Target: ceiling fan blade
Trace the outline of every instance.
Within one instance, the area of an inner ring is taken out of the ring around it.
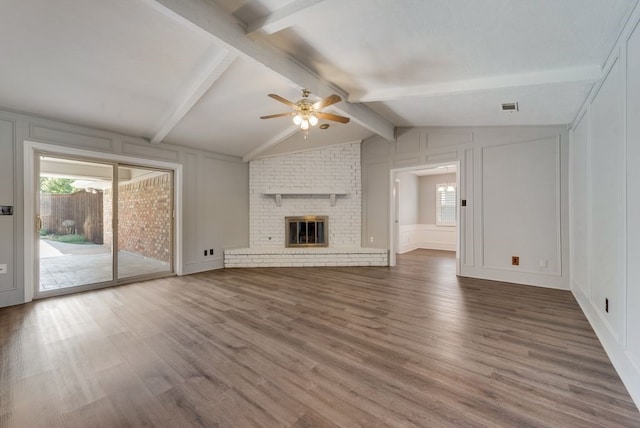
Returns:
[[[348,123],[351,119],[343,116],[336,115],[329,113],[318,112],[316,115],[318,118],[330,120],[335,121],[342,123]]]
[[[291,107],[295,107],[296,105],[296,104],[276,94],[268,94],[268,96],[287,105]]]
[[[280,117],[291,116],[297,114],[294,112],[287,112],[289,113],[272,114],[274,115],[261,116],[260,119],[268,119]]]
[[[336,103],[342,101],[341,97],[336,94],[333,94],[313,104],[313,108],[317,110],[318,110]]]

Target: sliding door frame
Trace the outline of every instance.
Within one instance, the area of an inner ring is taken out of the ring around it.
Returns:
[[[131,276],[121,277],[119,256],[120,258],[120,251],[119,241],[120,232],[120,190],[112,192],[114,205],[112,209],[113,216],[114,262],[114,281],[120,284],[128,282],[134,282],[142,277],[139,276]],[[174,171],[166,168],[152,167],[129,161],[130,162],[119,162],[115,164],[114,189],[119,187],[115,184],[120,182],[120,168],[134,168],[170,174],[172,185],[172,190],[174,190],[170,196],[170,204],[174,214],[176,209],[175,200],[175,191],[173,188],[175,185]],[[173,254],[175,251],[175,215],[170,215],[171,221],[169,236],[172,248],[171,249],[172,256],[169,264],[170,272],[173,273],[175,268],[175,258]],[[144,279],[158,275],[161,276],[166,275],[166,272],[158,272],[156,273],[148,274]]]
[[[39,273],[35,270],[39,268],[35,238],[36,234],[36,215],[37,211],[35,189],[39,179],[39,172],[38,167],[40,154],[62,157],[79,158],[83,160],[115,165],[114,178],[117,183],[117,164],[173,171],[173,194],[172,251],[173,255],[171,265],[174,274],[182,276],[182,194],[183,168],[181,164],[86,150],[40,142],[24,140],[24,187],[23,191],[24,203],[24,279],[25,301],[31,301],[35,297],[48,297],[49,293],[39,293]],[[58,290],[54,295],[65,294],[135,281],[141,279],[133,277],[130,281],[124,280],[118,281],[115,258],[117,254],[113,248],[113,281],[105,283],[100,283],[95,286],[81,286]],[[114,239],[118,237],[114,229]],[[118,202],[114,196],[114,204]]]
[[[117,230],[116,232],[117,218],[114,210],[117,202],[117,191],[112,191],[113,196],[111,206],[111,211],[113,215],[111,224],[109,225],[113,238],[113,242],[111,246],[111,279],[98,282],[94,282],[49,290],[41,290],[41,266],[42,260],[39,253],[40,248],[39,243],[42,238],[38,238],[38,233],[37,226],[35,227],[31,236],[34,241],[34,252],[33,275],[34,279],[33,298],[36,299],[68,294],[102,288],[117,285],[117,280],[116,271],[117,265],[116,256]],[[113,161],[99,160],[95,158],[88,158],[75,155],[62,155],[58,153],[47,151],[36,150],[34,153],[34,185],[30,191],[33,195],[34,207],[35,212],[34,219],[42,215],[39,209],[39,204],[40,194],[38,186],[42,171],[42,158],[47,157],[54,159],[58,159],[83,162],[90,164],[102,166],[111,168],[111,184],[113,189],[114,184],[118,182],[118,163]],[[35,220],[36,226],[41,221]],[[25,198],[29,196],[25,190]]]

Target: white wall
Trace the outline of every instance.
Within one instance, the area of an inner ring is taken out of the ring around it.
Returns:
[[[456,173],[450,173],[448,174],[443,174],[420,176],[418,182],[419,201],[418,202],[418,223],[436,225],[436,189],[439,184],[445,184],[449,183],[456,184]]]
[[[603,69],[603,79],[595,86],[577,117],[571,132],[571,280],[572,290],[635,402],[640,406],[640,170],[640,65],[640,9],[636,9]],[[608,313],[605,307],[607,298],[609,302]]]
[[[418,203],[419,199],[418,178],[416,175],[409,173],[401,173],[396,175],[396,179],[399,180],[398,193],[399,191],[399,205],[398,209],[399,213],[399,225],[402,226],[417,224],[418,222],[418,212],[419,208]]]
[[[20,210],[15,206],[18,193],[14,179],[14,136],[15,132],[14,128],[15,122],[10,117],[0,114],[0,206],[14,206],[14,215],[0,215],[0,264],[6,264],[8,268],[6,274],[0,274],[0,307],[20,302],[23,298],[24,292],[20,285],[21,277],[16,269],[18,262],[16,258],[16,249],[19,242],[18,222]]]
[[[556,136],[534,140],[486,147],[482,149],[481,202],[483,251],[482,252],[483,267],[494,269],[511,269],[525,272],[561,275],[560,186],[560,145]],[[520,266],[511,266],[511,256],[519,256]]]
[[[0,205],[15,205],[14,216],[0,216],[0,263],[8,263],[9,273],[0,276],[0,307],[25,302],[25,291],[24,243],[25,226],[24,221],[25,196],[24,191],[24,141],[30,141],[67,149],[90,150],[97,157],[124,156],[132,162],[157,161],[168,162],[182,166],[183,176],[182,212],[183,216],[182,239],[182,273],[190,273],[223,267],[223,249],[231,247],[246,246],[248,242],[248,166],[239,159],[165,144],[151,145],[142,139],[67,124],[23,114],[0,111]],[[214,256],[204,256],[203,249],[214,249]]]
[[[430,249],[452,251],[456,251],[456,226],[436,226],[436,189],[438,184],[456,183],[456,173],[418,176],[408,172],[396,173],[396,179],[400,180],[400,189],[399,210],[400,214],[399,229],[399,239],[397,253],[401,254],[418,249]]]
[[[541,126],[537,127],[464,127],[399,128],[395,142],[388,142],[378,137],[373,137],[364,141],[362,150],[363,178],[363,245],[388,249],[389,235],[389,182],[392,169],[460,160],[458,194],[467,201],[467,206],[460,209],[459,223],[461,242],[460,252],[460,275],[565,289],[569,289],[568,200],[559,196],[568,193],[568,131],[566,126]],[[520,266],[511,266],[511,256],[520,256]],[[540,260],[547,260],[546,266],[540,266]],[[484,198],[491,200],[492,204],[487,204]]]
[[[399,247],[396,253],[401,254],[418,249],[428,249],[448,251],[456,251],[456,227],[450,226],[438,226],[434,224],[412,224],[399,227]]]
[[[625,201],[627,206],[626,217],[626,237],[627,249],[625,261],[627,277],[624,289],[626,293],[626,304],[622,321],[624,326],[623,341],[626,345],[626,351],[635,369],[636,376],[634,380],[629,376],[629,383],[633,383],[633,391],[636,404],[640,407],[640,27],[636,27],[627,44],[627,59],[626,75],[627,79],[626,118],[626,190]]]

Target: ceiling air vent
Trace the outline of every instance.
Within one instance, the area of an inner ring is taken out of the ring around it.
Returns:
[[[519,111],[518,103],[517,102],[514,102],[510,103],[504,103],[501,105],[502,109],[502,111],[509,112],[515,112]]]

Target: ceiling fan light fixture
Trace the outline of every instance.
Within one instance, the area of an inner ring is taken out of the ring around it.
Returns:
[[[446,189],[447,192],[451,192],[455,191],[455,189],[453,185],[449,184]]]
[[[268,96],[292,108],[293,112],[283,113],[261,116],[260,119],[269,119],[283,117],[287,116],[291,117],[294,124],[304,131],[308,131],[310,127],[318,125],[320,119],[324,119],[338,122],[346,124],[351,120],[347,117],[320,111],[322,109],[341,101],[341,97],[337,94],[333,94],[314,103],[308,99],[310,93],[307,89],[302,89],[302,98],[294,103],[276,94],[268,94]],[[328,125],[327,126],[321,129],[326,129]]]

